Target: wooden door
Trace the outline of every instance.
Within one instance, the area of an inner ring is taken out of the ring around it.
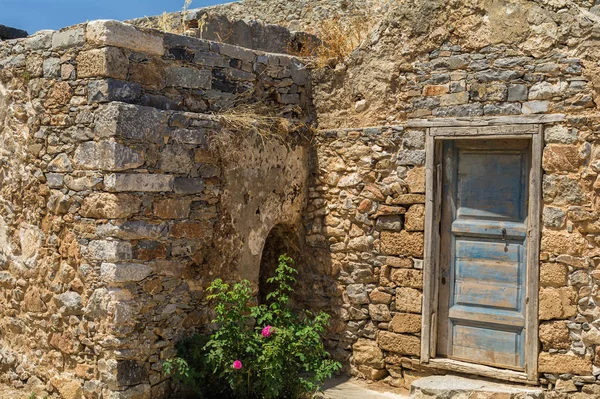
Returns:
[[[447,140],[443,146],[443,184],[441,232],[437,356],[522,371],[525,366],[526,277],[527,269],[528,201],[530,158],[530,140]]]

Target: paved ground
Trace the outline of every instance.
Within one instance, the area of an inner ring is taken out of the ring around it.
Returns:
[[[368,383],[364,381],[346,378],[340,378],[329,381],[325,386],[325,399],[409,399],[408,391],[391,387],[382,383]]]

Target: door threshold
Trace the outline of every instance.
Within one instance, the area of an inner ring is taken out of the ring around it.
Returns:
[[[450,371],[463,374],[480,376],[498,380],[531,385],[539,385],[538,380],[530,380],[525,372],[522,372],[497,368],[483,365],[474,364],[456,360],[443,358],[431,358],[428,363],[420,363],[414,364],[423,367],[434,369]]]

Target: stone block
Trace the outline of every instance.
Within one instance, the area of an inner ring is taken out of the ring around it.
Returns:
[[[418,290],[411,288],[405,287],[401,287],[396,289],[396,310],[401,312],[414,313],[421,313],[422,309],[422,293]]]
[[[184,174],[190,174],[193,165],[192,154],[186,147],[178,145],[168,145],[163,148],[159,156],[159,168],[164,172],[170,172]]]
[[[80,383],[74,376],[64,375],[59,375],[52,378],[50,382],[58,391],[63,399],[83,399],[83,391]]]
[[[479,84],[475,83],[470,86],[469,93],[472,101],[506,101],[508,93],[508,89],[506,85],[497,83],[493,84]]]
[[[396,283],[397,285],[405,287],[417,288],[421,289],[423,286],[423,274],[421,270],[411,269],[397,268],[393,268],[390,275],[392,281]]]
[[[381,242],[381,251],[388,255],[399,255],[419,257],[423,257],[424,243],[424,237],[422,233],[412,233],[404,231],[400,232],[401,233],[383,231],[380,236]]]
[[[150,266],[142,264],[130,263],[102,263],[101,268],[101,276],[102,280],[108,283],[124,283],[137,282],[142,280],[149,276],[153,270]]]
[[[508,86],[508,95],[507,100],[511,102],[523,101],[527,100],[528,94],[528,90],[527,85],[523,84],[512,84]]]
[[[562,210],[558,208],[548,206],[544,206],[543,212],[543,216],[542,218],[544,226],[548,227],[552,227],[559,228],[563,226],[565,222],[566,218],[566,213]]]
[[[448,93],[449,91],[449,86],[447,85],[427,85],[423,87],[423,95],[426,96],[437,96]]]
[[[414,336],[392,333],[393,332],[380,331],[378,334],[377,342],[380,348],[386,351],[404,355],[420,356],[420,339]]]
[[[212,227],[206,223],[202,222],[182,222],[174,224],[171,228],[170,233],[173,238],[201,239],[210,237],[212,234]]]
[[[383,353],[375,341],[363,338],[357,340],[357,342],[352,345],[352,353],[355,366],[356,365],[365,365],[377,369],[381,369],[385,368]]]
[[[425,195],[419,194],[401,194],[396,197],[392,199],[391,203],[395,205],[405,205],[420,204],[424,204],[426,199]]]
[[[572,178],[564,175],[544,175],[542,189],[544,202],[551,202],[555,205],[580,205],[584,203],[586,199],[586,196],[578,180]]]
[[[569,349],[571,346],[571,341],[568,326],[568,321],[556,321],[552,322],[545,322],[540,324],[539,331],[539,338],[543,346],[543,350],[547,351],[551,349]]]
[[[426,155],[424,150],[400,150],[398,153],[398,157],[397,161],[398,165],[405,166],[420,166],[425,164]]]
[[[240,60],[252,63],[256,59],[256,54],[252,51],[248,49],[228,44],[223,43],[219,43],[219,50],[220,54],[236,59],[240,59]]]
[[[204,180],[200,178],[186,178],[176,177],[174,181],[174,192],[177,194],[181,194],[185,195],[202,193],[205,187]]]
[[[568,87],[568,82],[558,82],[554,84],[545,81],[543,82],[535,83],[529,91],[529,100],[549,100],[555,97],[560,96],[565,92]]]
[[[103,103],[116,101],[129,102],[135,102],[141,95],[141,88],[140,84],[109,78],[90,81],[87,88],[88,92],[88,103]]]
[[[410,232],[415,231],[424,231],[425,211],[425,206],[420,204],[411,205],[405,215],[405,229]]]
[[[103,260],[109,262],[114,262],[132,259],[132,248],[130,242],[99,240],[90,241],[87,247],[87,257],[93,260]]]
[[[488,104],[484,105],[484,115],[516,115],[521,113],[521,105],[517,103],[496,103],[492,104]]]
[[[425,179],[425,167],[416,167],[411,169],[407,172],[407,176],[405,180],[409,187],[410,193],[417,193],[421,194],[425,193],[425,188],[426,184]]]
[[[364,285],[365,284],[351,284],[346,287],[346,293],[348,297],[349,302],[354,305],[369,304],[369,299],[368,294]]]
[[[425,143],[425,132],[421,130],[409,130],[405,132],[403,139],[403,147],[406,149],[424,149]]]
[[[92,193],[84,199],[80,212],[81,216],[89,218],[100,219],[111,219],[128,218],[138,213],[142,202],[141,198],[133,195],[123,194],[97,193]]]
[[[89,44],[100,46],[113,46],[128,49],[137,52],[161,56],[164,54],[164,50],[163,39],[161,35],[142,32],[133,26],[125,23],[113,20],[98,20],[88,23],[86,31],[86,38]]]
[[[97,226],[97,234],[101,237],[112,237],[127,240],[156,239],[162,237],[166,227],[164,224],[158,224],[146,221],[138,220],[134,220],[121,223],[112,223],[102,224]]]
[[[56,156],[48,165],[48,171],[53,172],[72,172],[72,167],[71,162],[66,154],[63,153]]]
[[[121,137],[134,140],[147,141],[154,143],[162,143],[169,134],[168,119],[168,113],[160,111],[154,108],[136,105],[122,104],[110,104],[103,107],[96,113],[95,122],[95,134],[100,137]]]
[[[383,216],[377,217],[376,228],[380,230],[385,230],[398,231],[402,230],[402,219],[400,215],[387,215]]]
[[[544,131],[544,138],[546,143],[552,143],[571,144],[576,142],[578,138],[577,131],[574,129],[570,129],[562,125],[547,126]]]
[[[170,133],[170,137],[174,142],[182,144],[190,144],[205,147],[207,146],[206,133],[206,129],[178,129]]]
[[[567,286],[568,268],[566,265],[559,263],[543,263],[540,268],[540,285],[543,287],[553,287],[558,288]]]
[[[155,202],[153,211],[155,216],[162,219],[186,219],[190,216],[190,211],[191,199],[166,199]]]
[[[456,92],[458,93],[446,94],[440,96],[440,106],[444,107],[449,106],[460,105],[469,103],[469,93],[465,92]]]
[[[212,73],[208,70],[202,70],[185,67],[173,67],[166,70],[166,82],[167,86],[179,87],[193,89],[210,89],[211,87]]]
[[[123,80],[127,79],[129,60],[123,50],[115,47],[105,47],[101,49],[95,49],[79,53],[77,57],[77,78],[101,77],[105,77]]]
[[[577,256],[581,255],[587,246],[587,241],[582,235],[577,232],[570,233],[566,232],[558,231],[544,230],[542,234],[541,245],[541,251],[550,253]]]
[[[390,294],[378,288],[375,289],[369,293],[369,298],[372,304],[383,304],[388,305],[391,303],[393,296]]]
[[[413,260],[410,258],[405,257],[403,258],[389,256],[387,257],[386,258],[386,265],[390,266],[394,268],[412,268],[413,266]]]
[[[82,298],[77,292],[69,291],[64,293],[54,296],[54,301],[57,307],[62,310],[64,315],[81,315],[83,307],[82,306]]]
[[[548,111],[549,107],[549,102],[545,101],[527,101],[529,102],[524,102],[522,105],[522,113],[525,114],[531,114],[544,113]]]
[[[105,190],[113,192],[169,192],[173,190],[174,176],[170,175],[156,174],[114,174],[108,175],[105,179]]]
[[[542,166],[546,173],[559,172],[576,172],[583,163],[584,159],[580,156],[580,152],[578,148],[572,145],[553,145],[545,146],[543,153],[543,159]]]
[[[90,170],[113,171],[120,171],[138,168],[144,164],[144,151],[125,146],[116,142],[102,141],[91,141],[80,144],[77,148],[74,155],[74,163],[79,169]]]
[[[383,322],[387,322],[391,320],[391,314],[388,305],[382,304],[369,304],[368,307],[370,317],[374,321]]]
[[[590,356],[582,357],[571,354],[551,354],[547,352],[540,352],[538,359],[538,370],[540,373],[563,374],[588,375],[592,375],[592,360]]]
[[[576,294],[572,287],[564,287],[562,288],[541,288],[539,294],[539,320],[566,319],[577,315]]]
[[[396,313],[393,317],[390,323],[390,331],[397,333],[420,333],[422,326],[422,316],[418,314],[404,313]]]
[[[83,45],[85,40],[84,37],[84,27],[79,27],[77,28],[69,29],[61,31],[55,32],[52,37],[52,49],[63,49],[76,46]]]
[[[58,79],[60,76],[61,67],[61,63],[60,58],[49,58],[44,60],[42,66],[43,74],[44,78],[51,79]]]

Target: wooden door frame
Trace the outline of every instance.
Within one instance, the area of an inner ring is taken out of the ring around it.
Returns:
[[[543,124],[563,121],[566,117],[562,114],[546,115],[448,119],[414,120],[407,123],[408,127],[426,128],[426,186],[424,274],[421,344],[421,364],[428,367],[529,384],[538,384],[538,325],[539,256],[541,231],[540,227],[542,194],[542,153],[544,145],[543,132]],[[441,149],[443,140],[458,139],[531,139],[531,159],[528,226],[526,296],[525,352],[525,371],[521,372],[441,358],[435,358],[437,333],[437,318],[439,279],[440,232],[442,193],[441,178]]]

